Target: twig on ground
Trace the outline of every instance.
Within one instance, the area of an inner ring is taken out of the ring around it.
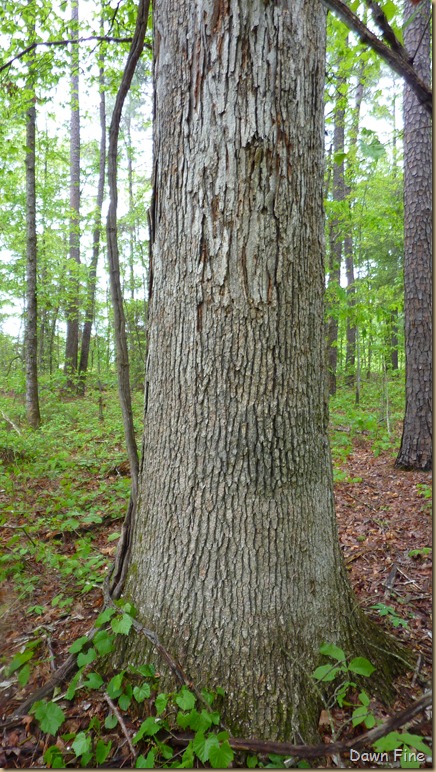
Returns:
[[[114,714],[118,720],[119,724],[128,744],[133,761],[137,760],[136,759],[136,753],[132,743],[127,729],[124,722],[121,714],[117,707],[113,702],[107,693],[105,693],[104,696],[105,701],[107,702]]]
[[[20,437],[22,433],[12,420],[7,416],[3,410],[1,410],[1,413],[5,421],[17,432]]]

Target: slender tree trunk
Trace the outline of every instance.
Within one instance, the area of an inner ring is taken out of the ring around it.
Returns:
[[[69,273],[67,283],[68,298],[66,307],[67,329],[64,370],[67,377],[67,388],[71,390],[74,386],[74,376],[77,372],[79,336],[79,294],[80,286],[78,272],[78,267],[80,263],[80,122],[79,95],[79,47],[76,43],[71,48],[71,73],[70,77],[71,93],[70,138],[70,232],[69,255]],[[79,10],[78,0],[71,0],[71,34],[73,38],[78,38]]]
[[[99,107],[101,132],[100,143],[99,174],[93,234],[93,252],[88,277],[88,291],[84,325],[82,335],[80,360],[79,365],[79,379],[78,392],[84,395],[86,374],[88,367],[91,334],[95,313],[95,296],[97,277],[97,267],[100,249],[100,241],[102,225],[101,215],[104,195],[106,156],[106,119],[105,96],[104,56],[102,53],[99,58],[100,63],[99,74],[100,108]]]
[[[328,312],[327,329],[328,388],[331,396],[335,394],[337,385],[338,339],[337,294],[336,290],[339,286],[342,257],[343,240],[342,236],[343,224],[340,217],[334,216],[329,225],[329,271],[328,282],[330,301]],[[335,108],[334,123],[333,151],[335,155],[344,152],[345,131],[344,126],[345,116],[344,97],[339,94]],[[333,201],[338,202],[345,200],[345,194],[344,159],[337,163],[334,159],[333,170],[333,188],[332,193]],[[344,82],[343,78],[338,78],[338,89],[339,93]]]
[[[346,326],[346,352],[345,365],[347,386],[352,387],[355,382],[356,336],[356,324],[354,318],[354,313],[356,298],[354,267],[354,257],[353,238],[350,231],[344,238],[344,252],[347,287],[347,299],[349,311]],[[357,78],[357,83],[348,151],[349,166],[355,164],[355,153],[358,139],[360,111],[363,98],[363,90],[364,60],[361,58]],[[349,173],[346,188],[346,196],[349,200],[350,209],[352,206],[351,196],[352,192],[352,181]],[[346,171],[351,172],[350,168]]]
[[[130,466],[132,487],[131,493],[130,514],[136,503],[139,462],[133,420],[130,387],[129,362],[124,308],[120,277],[119,256],[117,233],[117,205],[118,201],[117,182],[117,162],[120,121],[124,104],[138,61],[143,49],[148,20],[149,0],[140,0],[134,37],[129,53],[120,87],[117,94],[109,132],[108,167],[108,176],[110,200],[107,222],[107,240],[110,283],[114,321],[114,335],[115,339],[119,397],[122,411],[125,437]],[[127,529],[129,522],[129,515],[125,524]]]
[[[124,593],[138,609],[138,618],[156,634],[196,685],[226,688],[224,719],[233,731],[271,739],[314,736],[319,718],[318,695],[310,676],[323,640],[341,642],[347,650],[370,650],[372,660],[381,652],[371,646],[375,633],[354,602],[342,562],[334,514],[324,363],[323,106],[325,19],[320,5],[299,0],[284,4],[237,0],[213,5],[206,0],[157,0],[154,5],[155,103],[154,138],[154,191],[151,212],[151,265],[143,459],[131,554]],[[121,636],[115,660],[121,663],[145,661],[150,652],[145,637]]]
[[[35,163],[36,141],[36,115],[33,72],[33,56],[30,65],[30,76],[28,80],[28,88],[31,94],[26,115],[26,256],[26,315],[25,338],[26,388],[26,413],[29,424],[35,429],[39,427],[41,422],[38,388],[38,370],[37,366],[38,354],[38,342],[37,329],[38,325],[37,308],[37,244],[36,221],[36,182]]]
[[[404,124],[404,220],[405,345],[406,355],[406,405],[401,446],[395,465],[402,468],[429,470],[432,465],[432,380],[431,367],[432,333],[432,143],[429,115],[420,104],[409,86],[405,85],[403,102]],[[414,67],[424,81],[430,82],[430,0],[420,2],[418,13],[408,0],[404,6],[404,19],[407,23],[414,13],[414,19],[405,27],[405,44],[414,61]]]

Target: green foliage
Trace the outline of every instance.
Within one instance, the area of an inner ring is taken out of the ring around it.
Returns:
[[[386,616],[394,627],[400,627],[398,626],[406,627],[408,626],[408,622],[399,616],[393,607],[380,602],[370,607],[374,609],[378,612],[380,616]]]

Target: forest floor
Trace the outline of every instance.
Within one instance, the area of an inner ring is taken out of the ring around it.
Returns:
[[[6,568],[0,590],[1,656],[0,712],[0,768],[46,767],[44,755],[54,738],[42,732],[31,714],[8,724],[8,716],[66,660],[71,643],[88,632],[102,607],[101,579],[114,556],[128,493],[128,469],[119,443],[114,464],[92,462],[89,450],[70,455],[75,464],[66,463],[58,469],[33,468],[31,479],[21,468],[19,458],[0,448],[7,481],[0,491],[0,544],[3,564]],[[392,451],[375,449],[364,430],[348,438],[347,453],[335,463],[335,496],[341,548],[358,601],[373,619],[415,653],[416,669],[396,681],[396,699],[389,709],[371,698],[371,707],[377,722],[405,708],[431,687],[432,640],[431,607],[431,479],[430,474],[395,470]],[[88,727],[94,715],[103,722],[108,713],[108,703],[97,690],[75,698],[69,705],[59,696],[68,719],[63,730],[73,736]],[[353,728],[346,708],[332,708],[333,727],[320,724],[320,734],[325,743],[337,739],[346,740],[365,731],[362,725]],[[113,743],[105,767],[131,767],[131,749],[119,725],[110,735]],[[427,711],[412,730],[428,743],[431,737],[431,718]],[[372,768],[365,760],[354,762],[332,755],[321,769],[336,766]],[[133,735],[137,728],[134,717],[126,715],[124,728]],[[85,520],[76,513],[80,506],[89,513]],[[58,737],[56,743],[64,752],[67,741]],[[67,518],[62,499],[71,498]],[[284,766],[266,759],[259,766]],[[38,530],[30,528],[29,513]],[[104,433],[95,441],[104,443]],[[427,760],[421,766],[432,767]]]

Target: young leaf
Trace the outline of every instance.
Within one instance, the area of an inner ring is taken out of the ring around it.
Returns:
[[[114,641],[116,636],[109,634],[107,630],[99,630],[94,637],[93,642],[95,648],[100,655],[104,656],[112,651],[114,647]]]
[[[88,674],[87,679],[82,686],[92,689],[99,689],[104,682],[102,677],[96,672],[92,672]]]
[[[95,627],[100,627],[107,623],[111,618],[117,612],[115,608],[108,608],[106,609],[100,613],[95,622]]]
[[[80,652],[77,657],[77,665],[81,668],[86,666],[96,659],[96,654],[95,650],[92,646],[87,652]]]
[[[123,614],[123,615],[111,620],[111,626],[114,633],[126,635],[129,633],[133,623],[133,618],[128,614]]]
[[[83,756],[84,754],[88,753],[91,747],[91,737],[86,735],[83,731],[77,734],[76,738],[72,744],[72,749],[74,750],[76,757]]]
[[[195,753],[198,757],[203,763],[209,760],[209,756],[211,748],[214,747],[219,748],[219,741],[215,735],[210,735],[206,738],[203,732],[197,732],[193,741],[193,748]]]
[[[209,761],[212,767],[212,768],[219,769],[217,768],[226,769],[234,757],[234,753],[228,742],[229,741],[225,741],[218,747],[212,745],[209,752]]]
[[[361,657],[357,657],[350,662],[348,666],[349,670],[359,675],[368,676],[368,677],[375,671],[375,667],[365,658]]]
[[[155,706],[157,714],[157,715],[161,715],[165,710],[168,702],[168,695],[163,693],[159,693],[161,694],[158,694],[155,700]]]
[[[131,743],[135,744],[141,740],[144,735],[149,736],[153,736],[159,732],[162,727],[162,722],[160,719],[153,716],[150,716],[142,723],[138,731],[134,736]]]
[[[107,693],[111,699],[115,699],[119,697],[122,692],[122,682],[126,671],[122,671],[115,675],[110,681],[107,688]]]
[[[74,641],[72,645],[69,648],[69,652],[72,653],[76,653],[80,652],[83,648],[83,647],[88,641],[88,637],[86,636],[82,636]]]
[[[195,706],[196,699],[194,694],[188,690],[186,686],[183,686],[178,694],[174,698],[177,705],[183,710],[187,711],[192,710]]]
[[[39,723],[41,730],[46,733],[53,735],[55,735],[65,719],[65,715],[62,709],[53,702],[39,701],[33,704],[32,710],[34,710],[35,716]]]
[[[104,725],[106,729],[112,729],[117,725],[118,721],[117,717],[113,714],[111,714],[107,716],[105,720]]]
[[[96,760],[99,765],[102,765],[108,756],[110,752],[112,744],[112,741],[110,741],[106,744],[100,739],[97,743],[95,750],[95,754]]]
[[[150,768],[150,769],[154,768],[155,753],[153,749],[149,751],[146,758],[142,755],[138,756],[135,764],[135,768]]]
[[[333,667],[330,665],[322,665],[315,669],[312,675],[316,680],[327,682],[333,681],[341,670],[337,667]]]
[[[143,702],[146,699],[150,697],[151,693],[151,689],[149,683],[144,683],[139,686],[135,686],[133,689],[133,695],[136,701],[139,703]]]
[[[29,664],[25,664],[21,669],[18,674],[18,682],[21,687],[24,687],[27,683],[30,677],[30,668]]]
[[[344,651],[340,648],[333,644],[326,643],[321,646],[319,650],[322,655],[333,657],[331,658],[335,659],[340,662],[345,662],[346,658]]]

